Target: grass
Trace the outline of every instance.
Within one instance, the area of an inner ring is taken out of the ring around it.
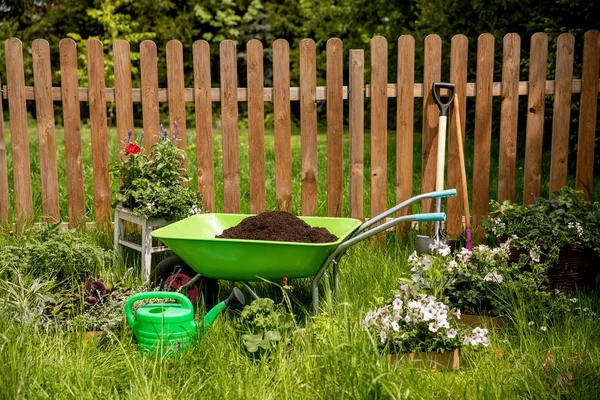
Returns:
[[[0,356],[0,398],[142,398],[146,399],[197,398],[274,399],[284,398],[337,399],[375,399],[379,398],[426,399],[595,398],[600,390],[600,320],[581,309],[600,310],[600,297],[597,292],[577,295],[579,310],[570,314],[548,315],[525,298],[515,299],[515,312],[507,329],[491,333],[491,345],[485,349],[465,349],[461,356],[461,370],[454,372],[438,372],[414,368],[407,364],[391,365],[379,353],[373,340],[359,328],[359,323],[376,297],[385,296],[395,287],[397,278],[410,273],[405,260],[412,250],[411,246],[390,240],[386,248],[363,245],[352,248],[341,264],[341,292],[338,300],[332,299],[324,281],[324,312],[316,318],[299,312],[291,348],[275,351],[268,357],[250,358],[245,351],[238,332],[234,328],[235,312],[229,311],[221,317],[196,347],[174,359],[142,358],[132,340],[132,333],[123,320],[123,329],[106,338],[87,339],[81,327],[73,326],[66,329],[45,329],[33,324],[17,324],[8,304],[22,302],[21,294],[27,293],[33,283],[30,278],[21,283],[23,291],[6,292],[4,283],[0,287]],[[110,285],[118,282],[139,285],[139,277],[130,274],[121,262],[114,268],[99,273]],[[292,293],[297,300],[296,309],[309,305],[309,280],[294,280]],[[281,299],[281,291],[276,287],[263,284],[258,289],[276,300]],[[221,299],[231,289],[231,282],[221,282]],[[101,234],[96,232],[96,240],[102,242]]]
[[[95,217],[93,191],[92,151],[89,127],[84,125],[82,129],[82,154],[85,182],[85,201],[88,220],[93,221]],[[40,171],[38,149],[37,129],[33,121],[29,128],[33,201],[35,221],[42,221],[42,205]],[[321,126],[318,131],[318,203],[317,215],[323,216],[327,214],[327,195],[326,128]],[[247,130],[240,129],[239,138],[241,213],[250,213],[248,147],[248,139]],[[301,171],[300,130],[295,126],[292,130],[292,167],[293,185],[292,189],[293,211],[299,214],[301,209]],[[56,145],[58,157],[58,166],[60,205],[60,214],[63,221],[68,221],[68,204],[64,148],[64,130],[59,125],[56,129]],[[276,209],[275,188],[274,138],[272,129],[266,129],[265,142],[267,211]],[[214,134],[215,201],[216,211],[223,211],[223,174],[221,154],[222,146],[221,132],[215,129]],[[388,177],[387,198],[389,207],[395,204],[395,166],[396,132],[389,130],[388,135]],[[364,184],[364,216],[370,216],[370,132],[366,129],[364,140],[365,145],[364,166],[365,175]],[[495,136],[492,141],[490,175],[490,199],[497,199],[499,142]],[[421,136],[417,131],[414,138],[413,195],[419,194],[421,189]],[[344,205],[345,215],[349,215],[349,164],[349,137],[347,129],[344,134]],[[197,187],[195,131],[187,130],[189,166],[192,187]],[[14,221],[15,212],[9,123],[6,122],[5,137],[9,170],[9,194],[11,205],[11,217]],[[516,201],[521,202],[523,198],[523,181],[524,147],[518,149],[516,179]],[[472,137],[468,136],[465,145],[466,164],[469,186],[471,190],[474,152]],[[547,197],[549,177],[550,151],[543,153],[541,194]],[[109,155],[111,163],[117,159],[117,146],[116,129],[112,126],[109,130]],[[594,185],[594,199],[600,199],[600,176]],[[574,185],[574,167],[569,176],[569,185]],[[114,192],[117,183],[113,180],[112,184]],[[418,211],[419,205],[415,205],[414,212]]]

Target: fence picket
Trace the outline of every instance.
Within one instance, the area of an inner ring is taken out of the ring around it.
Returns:
[[[584,42],[582,76],[582,86],[580,100],[579,125],[576,179],[576,188],[583,191],[583,195],[587,200],[592,200],[592,190],[594,174],[594,147],[597,112],[597,103],[599,86],[598,79],[600,60],[600,31],[593,30],[587,32],[584,36]]]
[[[524,193],[523,200],[524,204],[531,204],[533,201],[531,193],[538,197],[540,193],[543,134],[544,122],[546,66],[547,61],[548,43],[548,39],[545,33],[535,33],[531,39],[530,63],[528,109],[526,135],[525,162],[524,171]]]
[[[106,225],[110,224],[111,218],[111,207],[110,188],[108,142],[107,112],[105,94],[104,57],[102,42],[93,38],[87,42],[87,53],[89,92],[90,124],[92,147],[94,194],[94,200],[97,224]]]
[[[34,79],[39,155],[42,198],[42,209],[44,216],[44,221],[52,224],[60,222],[58,178],[54,110],[52,96],[52,81],[49,43],[42,39],[36,39],[32,44],[33,73]]]
[[[8,177],[7,154],[4,136],[5,133],[4,128],[4,118],[2,100],[0,98],[0,228],[4,227],[8,224],[10,215],[9,190],[8,181]],[[0,86],[1,88],[1,81]]]
[[[397,111],[396,170],[396,204],[406,200],[412,196],[413,184],[413,168],[414,118],[414,96],[413,89],[415,69],[415,39],[410,35],[402,35],[398,40],[398,69],[397,76],[398,88]],[[410,224],[404,224],[399,227],[399,231],[406,235],[410,230]],[[400,215],[405,215],[412,214],[412,205],[401,210]]]
[[[571,114],[571,82],[573,73],[574,53],[574,37],[570,34],[563,34],[558,37],[557,48],[555,78],[555,91],[553,117],[551,157],[550,188],[550,193],[559,189],[567,184],[567,163],[569,148],[570,114]]]
[[[71,39],[62,39],[59,44],[60,50],[61,89],[62,99],[65,148],[68,205],[69,209],[69,224],[71,228],[84,226],[85,222],[85,198],[81,135],[80,106],[78,92],[77,44]]]
[[[145,133],[144,145],[147,150],[158,141],[158,135],[160,127],[159,96],[157,58],[157,48],[155,43],[149,40],[141,41],[140,48],[141,95],[143,122],[143,129]]]
[[[274,124],[275,155],[276,183],[276,199],[278,209],[290,212],[292,212],[292,188],[291,153],[291,131],[290,108],[290,76],[289,45],[287,41],[283,39],[278,39],[273,44],[273,101],[274,113],[276,116]]]
[[[222,129],[223,151],[224,197],[224,211],[227,213],[240,213],[240,184],[238,150],[238,115],[237,92],[237,54],[235,42],[230,40],[226,40],[220,43],[220,61],[222,100]]]
[[[450,237],[459,238],[462,232],[462,199],[464,195],[461,180],[461,175],[458,142],[456,134],[456,113],[452,112],[448,121],[448,175],[447,188],[456,188],[458,196],[447,199],[447,230]],[[459,113],[461,117],[462,143],[464,143],[466,129],[466,92],[468,60],[468,40],[466,36],[462,35],[455,35],[451,41],[451,60],[450,81],[456,85],[456,93],[457,103],[453,103],[453,108],[458,104],[460,105]]]
[[[33,216],[32,188],[31,183],[29,142],[27,124],[27,115],[25,95],[25,87],[22,42],[18,39],[12,38],[5,41],[5,58],[11,61],[6,64],[7,75],[8,97],[13,166],[14,189],[16,204],[16,216],[19,224],[27,224]]]
[[[134,129],[132,89],[130,46],[128,42],[124,40],[117,40],[113,45],[114,75],[115,92],[116,114],[117,142],[119,146],[119,150],[125,146],[124,138],[128,135],[128,131]],[[157,133],[147,132],[152,135]]]
[[[441,39],[438,35],[432,34],[425,37],[424,63],[423,98],[423,118],[422,141],[422,183],[421,192],[424,193],[434,191],[435,183],[437,144],[437,136],[439,116],[439,110],[433,99],[431,92],[433,83],[441,80],[441,59],[442,43]],[[422,200],[422,212],[428,212],[432,210],[433,204],[431,199]]]
[[[212,106],[210,94],[211,90],[210,49],[208,42],[202,40],[194,41],[193,48],[194,84],[196,131],[197,164],[198,182],[198,190],[202,195],[204,208],[210,212],[215,212],[214,187],[214,164],[212,128]]]
[[[388,47],[387,40],[381,36],[372,37],[371,44],[371,154],[371,201],[370,216],[373,217],[383,212],[387,209],[387,122],[388,115],[387,111],[388,53]]]
[[[317,165],[317,118],[316,95],[316,46],[314,41],[310,39],[305,39],[300,42],[300,86],[301,134],[302,170],[301,195],[302,210],[301,211],[302,215],[314,215],[317,208],[317,178],[318,174]]]
[[[166,46],[166,57],[167,79],[170,129],[174,129],[177,133],[177,144],[179,148],[187,152],[187,129],[186,120],[185,97],[184,71],[183,60],[183,47],[181,42],[177,40],[170,40]],[[187,168],[187,156],[184,162],[185,168]]]
[[[350,50],[349,71],[349,123],[350,145],[350,214],[351,218],[364,219],[364,118],[364,50]]]
[[[337,38],[332,38],[327,41],[327,62],[326,66],[327,72],[327,150],[327,194],[328,216],[339,217],[343,216],[343,121],[343,45],[341,40]]]
[[[477,49],[477,89],[474,140],[474,152],[473,165],[477,166],[473,171],[473,184],[472,188],[473,206],[473,226],[477,227],[483,218],[487,216],[489,199],[491,143],[492,111],[492,94],[494,63],[494,37],[490,34],[483,34],[478,38]],[[477,237],[481,239],[483,232],[480,228],[476,232]]]
[[[516,148],[517,144],[519,85],[520,54],[521,44],[521,40],[519,35],[515,33],[510,33],[504,36],[503,43],[502,86],[501,116],[500,125],[500,142],[498,190],[498,200],[509,200],[514,203],[515,197]]]
[[[264,212],[266,208],[265,158],[264,143],[264,102],[263,97],[264,77],[263,54],[263,44],[258,40],[252,40],[247,43],[247,71],[248,93],[248,130],[249,152],[249,161],[250,169],[249,173],[250,185],[250,209],[251,213],[257,213]]]

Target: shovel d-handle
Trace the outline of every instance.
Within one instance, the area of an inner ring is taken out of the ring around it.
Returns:
[[[153,299],[171,299],[179,301],[181,304],[183,309],[191,310],[192,314],[194,311],[194,307],[189,298],[183,294],[178,292],[172,292],[158,291],[156,292],[146,292],[134,294],[127,302],[125,306],[125,312],[128,323],[132,328],[135,321],[135,317],[132,311],[133,306],[136,302],[144,300]]]
[[[455,95],[456,87],[453,83],[448,83],[434,82],[432,88],[432,93],[435,101],[440,111],[440,116],[447,116],[450,104],[453,102]],[[447,102],[443,102],[437,92],[437,89],[446,89],[450,91]]]

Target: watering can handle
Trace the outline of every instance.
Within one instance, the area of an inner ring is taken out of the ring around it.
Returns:
[[[194,308],[189,298],[181,293],[175,292],[158,291],[156,292],[146,292],[134,294],[132,297],[130,297],[125,306],[125,312],[127,320],[131,327],[135,322],[135,318],[132,311],[133,304],[138,301],[150,299],[173,299],[179,301],[181,304],[183,309],[187,309],[192,311],[193,314]]]

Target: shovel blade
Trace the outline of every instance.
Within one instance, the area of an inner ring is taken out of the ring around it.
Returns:
[[[417,235],[415,243],[415,248],[418,254],[432,254],[432,250],[430,246],[435,244],[437,242],[442,243],[450,247],[453,252],[460,247],[460,241],[455,239],[447,239],[445,238],[437,239],[437,241],[435,237],[430,237],[422,235]]]

